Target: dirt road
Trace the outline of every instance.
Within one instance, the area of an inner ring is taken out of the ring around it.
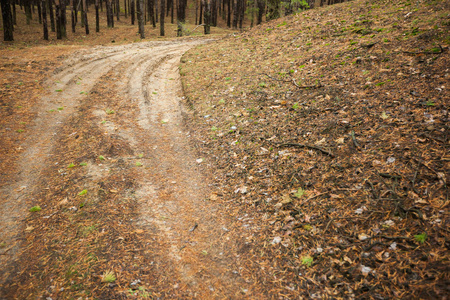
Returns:
[[[241,257],[233,249],[245,242],[244,235],[233,222],[223,207],[214,203],[207,175],[198,170],[203,161],[191,146],[188,129],[183,126],[183,107],[178,67],[181,55],[190,48],[209,41],[205,40],[185,40],[173,42],[151,42],[109,47],[98,47],[73,53],[46,83],[47,87],[37,108],[38,116],[24,146],[15,180],[2,188],[4,214],[0,214],[1,237],[7,248],[0,257],[0,265],[7,266],[1,270],[4,292],[10,296],[20,289],[42,296],[61,298],[82,295],[88,290],[91,295],[109,295],[108,297],[136,297],[149,290],[171,297],[181,296],[207,299],[220,298],[239,298],[252,295],[251,280],[242,276]],[[72,276],[74,265],[82,265],[75,257],[81,254],[91,235],[85,233],[86,228],[93,228],[98,244],[104,235],[115,230],[119,233],[99,247],[95,257],[115,260],[105,262],[117,277],[116,282],[106,285],[100,281],[105,268],[96,263],[84,278]],[[125,223],[144,248],[132,250],[134,255],[107,252],[110,242],[118,247],[128,241],[120,227]],[[98,217],[90,227],[83,214],[98,214],[108,208],[108,196],[117,201],[122,196],[125,202],[115,202],[111,210],[117,217]],[[131,264],[130,258],[147,265],[133,264],[143,274],[155,272],[155,282],[144,282],[132,272],[127,273],[124,265]],[[29,269],[25,260],[36,254],[43,257],[35,257],[31,260],[39,262],[40,268]],[[123,220],[129,203],[133,203],[134,218]],[[39,213],[28,213],[29,208],[37,204],[43,208]],[[83,199],[76,190],[81,185],[89,193]],[[52,268],[63,268],[61,278],[51,274]],[[98,288],[92,288],[92,283],[87,284],[87,276],[97,282]],[[74,257],[66,258],[73,248],[80,251]],[[26,275],[27,284],[17,283]],[[75,282],[85,288],[73,289]],[[49,241],[53,236],[56,242],[51,245]],[[72,231],[75,235],[63,239]],[[76,162],[75,166],[68,166],[70,162]]]

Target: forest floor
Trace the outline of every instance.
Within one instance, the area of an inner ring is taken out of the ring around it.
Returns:
[[[137,34],[124,26],[97,35],[64,41],[32,42],[33,30],[17,34],[19,42],[1,45],[0,66],[0,202],[3,211],[0,217],[0,297],[11,299],[58,299],[197,298],[201,299],[366,298],[447,298],[449,282],[448,180],[450,167],[449,148],[449,5],[444,1],[422,1],[420,5],[407,1],[353,1],[276,20],[240,34],[234,33],[222,38],[187,38],[130,43]]]

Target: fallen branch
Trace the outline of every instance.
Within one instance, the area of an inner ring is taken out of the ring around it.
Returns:
[[[292,82],[296,87],[301,89],[306,88],[319,88],[324,86],[322,85],[319,81],[317,85],[301,86],[300,86],[296,83],[294,78],[292,78]]]
[[[334,158],[335,157],[331,152],[316,146],[306,144],[292,143],[284,143],[277,146],[279,147],[288,146],[292,146],[302,148],[308,148],[312,149],[317,150],[325,154]]]
[[[352,129],[351,134],[352,140],[355,147],[358,149],[360,148],[360,146],[357,141],[355,135],[355,133]]]
[[[427,51],[414,52],[406,51],[402,51],[403,53],[408,54],[418,55],[419,54],[440,54],[444,52],[444,50],[442,46],[440,45],[438,45],[440,49],[440,51],[439,52]]]

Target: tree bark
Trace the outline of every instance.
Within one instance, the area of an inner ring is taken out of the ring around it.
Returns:
[[[120,1],[118,0],[116,0],[116,16],[118,22],[120,19]]]
[[[187,1],[185,0],[178,0],[177,13],[177,36],[180,37],[183,35],[183,28],[185,21],[186,11],[186,7]]]
[[[265,1],[263,0],[257,0],[258,10],[257,20],[256,24],[258,25],[262,23],[262,21],[265,11]]]
[[[134,25],[135,23],[135,14],[136,16],[135,9],[135,0],[131,0],[131,6],[130,10],[131,18],[131,24]]]
[[[48,0],[47,2],[48,6],[48,10],[50,15],[51,31],[54,32],[56,31],[55,19],[54,15],[52,1],[54,0]]]
[[[98,1],[100,0],[95,0],[95,5],[96,21],[96,32],[100,32],[99,15],[99,5]]]
[[[211,5],[209,0],[203,0],[204,2],[204,34],[210,34],[211,15]]]
[[[48,34],[47,15],[46,10],[47,3],[46,5],[46,0],[41,0],[42,11],[43,35],[44,40],[48,40],[49,39]]]
[[[137,0],[137,10],[138,24],[140,36],[141,39],[145,39],[144,24],[144,0]]]
[[[150,20],[152,24],[152,25],[155,29],[156,25],[155,13],[154,6],[154,0],[148,0],[148,7]]]
[[[12,0],[11,4],[12,8],[12,15],[13,21],[13,25],[17,25],[16,10],[16,0]]]
[[[41,1],[38,0],[37,3],[38,14],[38,18],[39,24],[42,24],[42,14],[41,5]]]
[[[165,0],[160,0],[160,35],[163,36],[165,35],[164,25],[165,7]]]
[[[13,23],[13,19],[10,5],[9,0],[2,0],[1,2],[1,6],[3,23],[4,41],[12,41],[14,40],[13,33],[14,27]]]
[[[31,0],[24,0],[24,7],[26,18],[26,24],[29,25],[31,24],[32,17]]]

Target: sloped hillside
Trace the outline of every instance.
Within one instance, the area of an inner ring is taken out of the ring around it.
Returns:
[[[270,280],[279,286],[278,294],[288,297],[299,295],[311,298],[331,297],[388,299],[397,298],[425,298],[444,299],[449,293],[449,198],[448,182],[450,178],[449,105],[449,86],[450,3],[446,1],[355,1],[308,11],[262,25],[244,33],[231,35],[218,42],[191,50],[183,57],[181,70],[187,103],[192,109],[191,133],[198,141],[204,157],[204,167],[216,170],[217,195],[236,209],[230,211],[249,215],[257,226],[250,229],[249,240],[254,246],[252,264],[260,267],[262,280]]]

